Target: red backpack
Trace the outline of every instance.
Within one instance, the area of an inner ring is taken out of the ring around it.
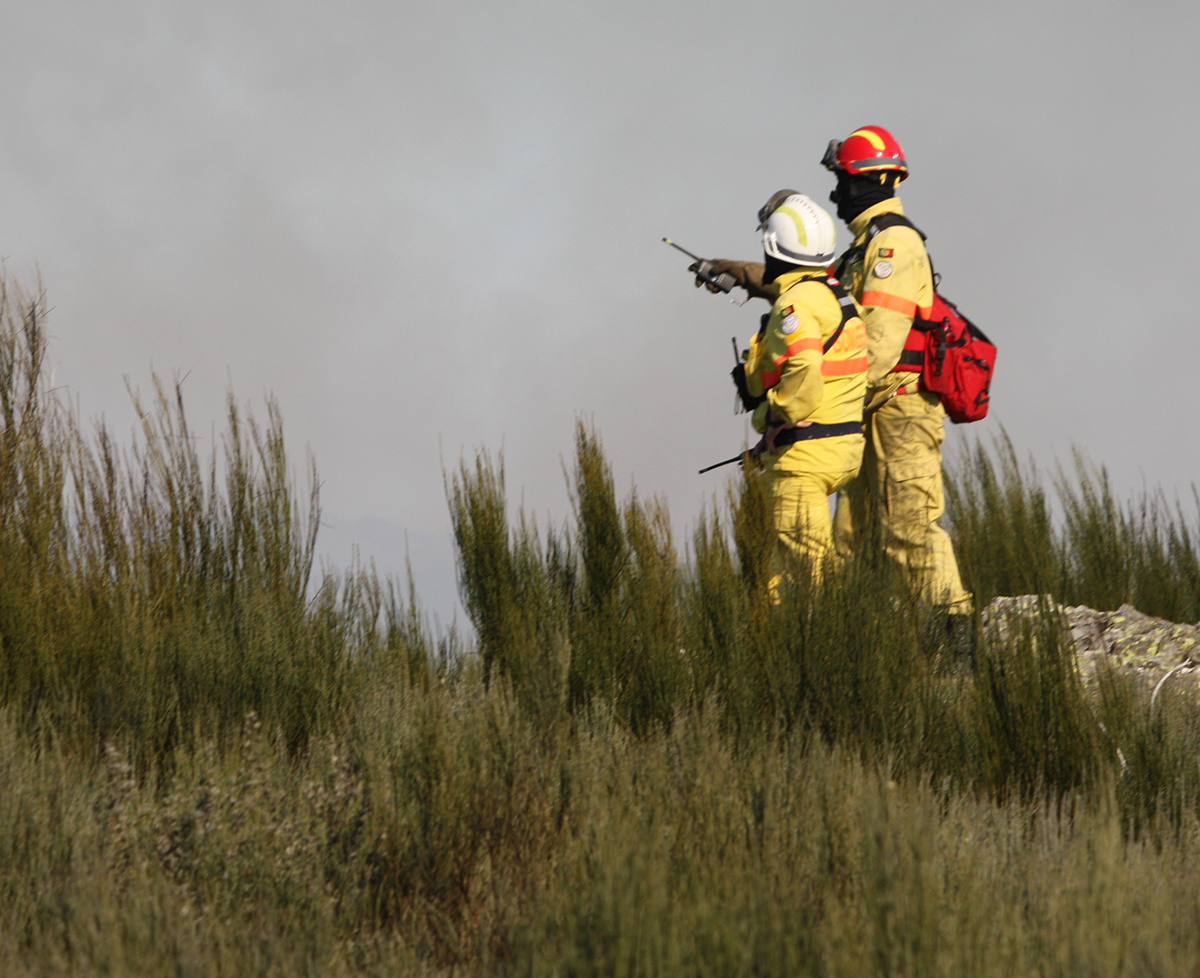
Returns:
[[[960,312],[954,304],[935,291],[941,277],[934,274],[935,296],[928,319],[916,316],[896,370],[920,371],[922,388],[938,394],[948,416],[955,423],[973,422],[985,418],[989,405],[991,381],[997,350],[986,335]],[[885,228],[901,225],[913,228],[924,241],[926,236],[905,217],[898,214],[884,214],[872,221],[864,244],[847,252],[838,264],[838,270],[843,271],[860,250],[864,255],[872,238]]]
[[[974,324],[960,313],[952,302],[936,293],[929,319],[914,318],[912,331],[924,335],[924,361],[920,384],[926,389],[939,395],[948,416],[955,424],[982,420],[987,414],[990,398],[990,386],[997,349]]]

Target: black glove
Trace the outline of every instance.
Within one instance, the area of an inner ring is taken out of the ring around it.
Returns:
[[[737,364],[730,373],[744,412],[751,412],[766,399],[765,393],[756,397],[750,394],[747,383],[743,364]]]

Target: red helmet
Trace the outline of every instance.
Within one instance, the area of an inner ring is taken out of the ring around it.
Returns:
[[[908,169],[901,146],[887,130],[878,126],[865,126],[854,131],[844,141],[832,140],[821,163],[831,170],[843,170],[852,174],[859,174],[880,171],[899,171],[901,181],[908,176]]]

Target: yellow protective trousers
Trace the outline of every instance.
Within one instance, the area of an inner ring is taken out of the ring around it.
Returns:
[[[815,574],[820,575],[823,562],[834,553],[832,526],[828,497],[848,484],[858,475],[863,456],[864,440],[861,435],[845,435],[797,442],[785,448],[776,457],[762,456],[766,467],[767,489],[771,502],[774,528],[777,536],[777,569],[770,581],[771,595],[777,599],[784,568],[797,556],[806,560]]]
[[[849,555],[856,549],[856,537],[868,530],[870,520],[877,519],[885,551],[901,566],[911,586],[923,600],[950,613],[970,613],[973,596],[963,588],[949,535],[936,523],[945,511],[941,458],[945,413],[936,395],[926,392],[898,394],[865,416],[866,443],[861,475],[839,494],[834,533],[838,554]]]

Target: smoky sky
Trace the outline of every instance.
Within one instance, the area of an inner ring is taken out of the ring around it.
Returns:
[[[153,372],[182,379],[194,431],[220,430],[227,390],[260,413],[268,391],[279,400],[298,473],[310,449],[320,470],[330,559],[343,564],[353,543],[387,570],[402,564],[406,538],[424,602],[448,619],[455,602],[443,473],[482,447],[503,452],[510,498],[541,518],[561,521],[570,510],[563,474],[579,417],[599,429],[621,490],[667,498],[681,538],[727,477],[695,471],[742,448],[748,426],[732,409],[729,338],[754,332],[761,302],[740,307],[692,288],[683,257],[661,245],[664,234],[705,255],[756,258],[755,210],[781,186],[826,199],[832,179],[818,164],[827,141],[868,123],[888,126],[904,145],[913,176],[900,189],[908,214],[926,233],[944,288],[1000,347],[989,420],[948,432],[952,451],[1003,432],[1050,477],[1076,447],[1107,470],[1123,497],[1152,486],[1189,498],[1196,473],[1196,249],[1188,245],[1200,206],[1196,6],[1168,3],[558,3],[64,2],[8,3],[0,43],[0,247],[8,275],[28,284],[39,270],[49,294],[55,382],[81,410],[134,437],[125,380],[145,390]]]

